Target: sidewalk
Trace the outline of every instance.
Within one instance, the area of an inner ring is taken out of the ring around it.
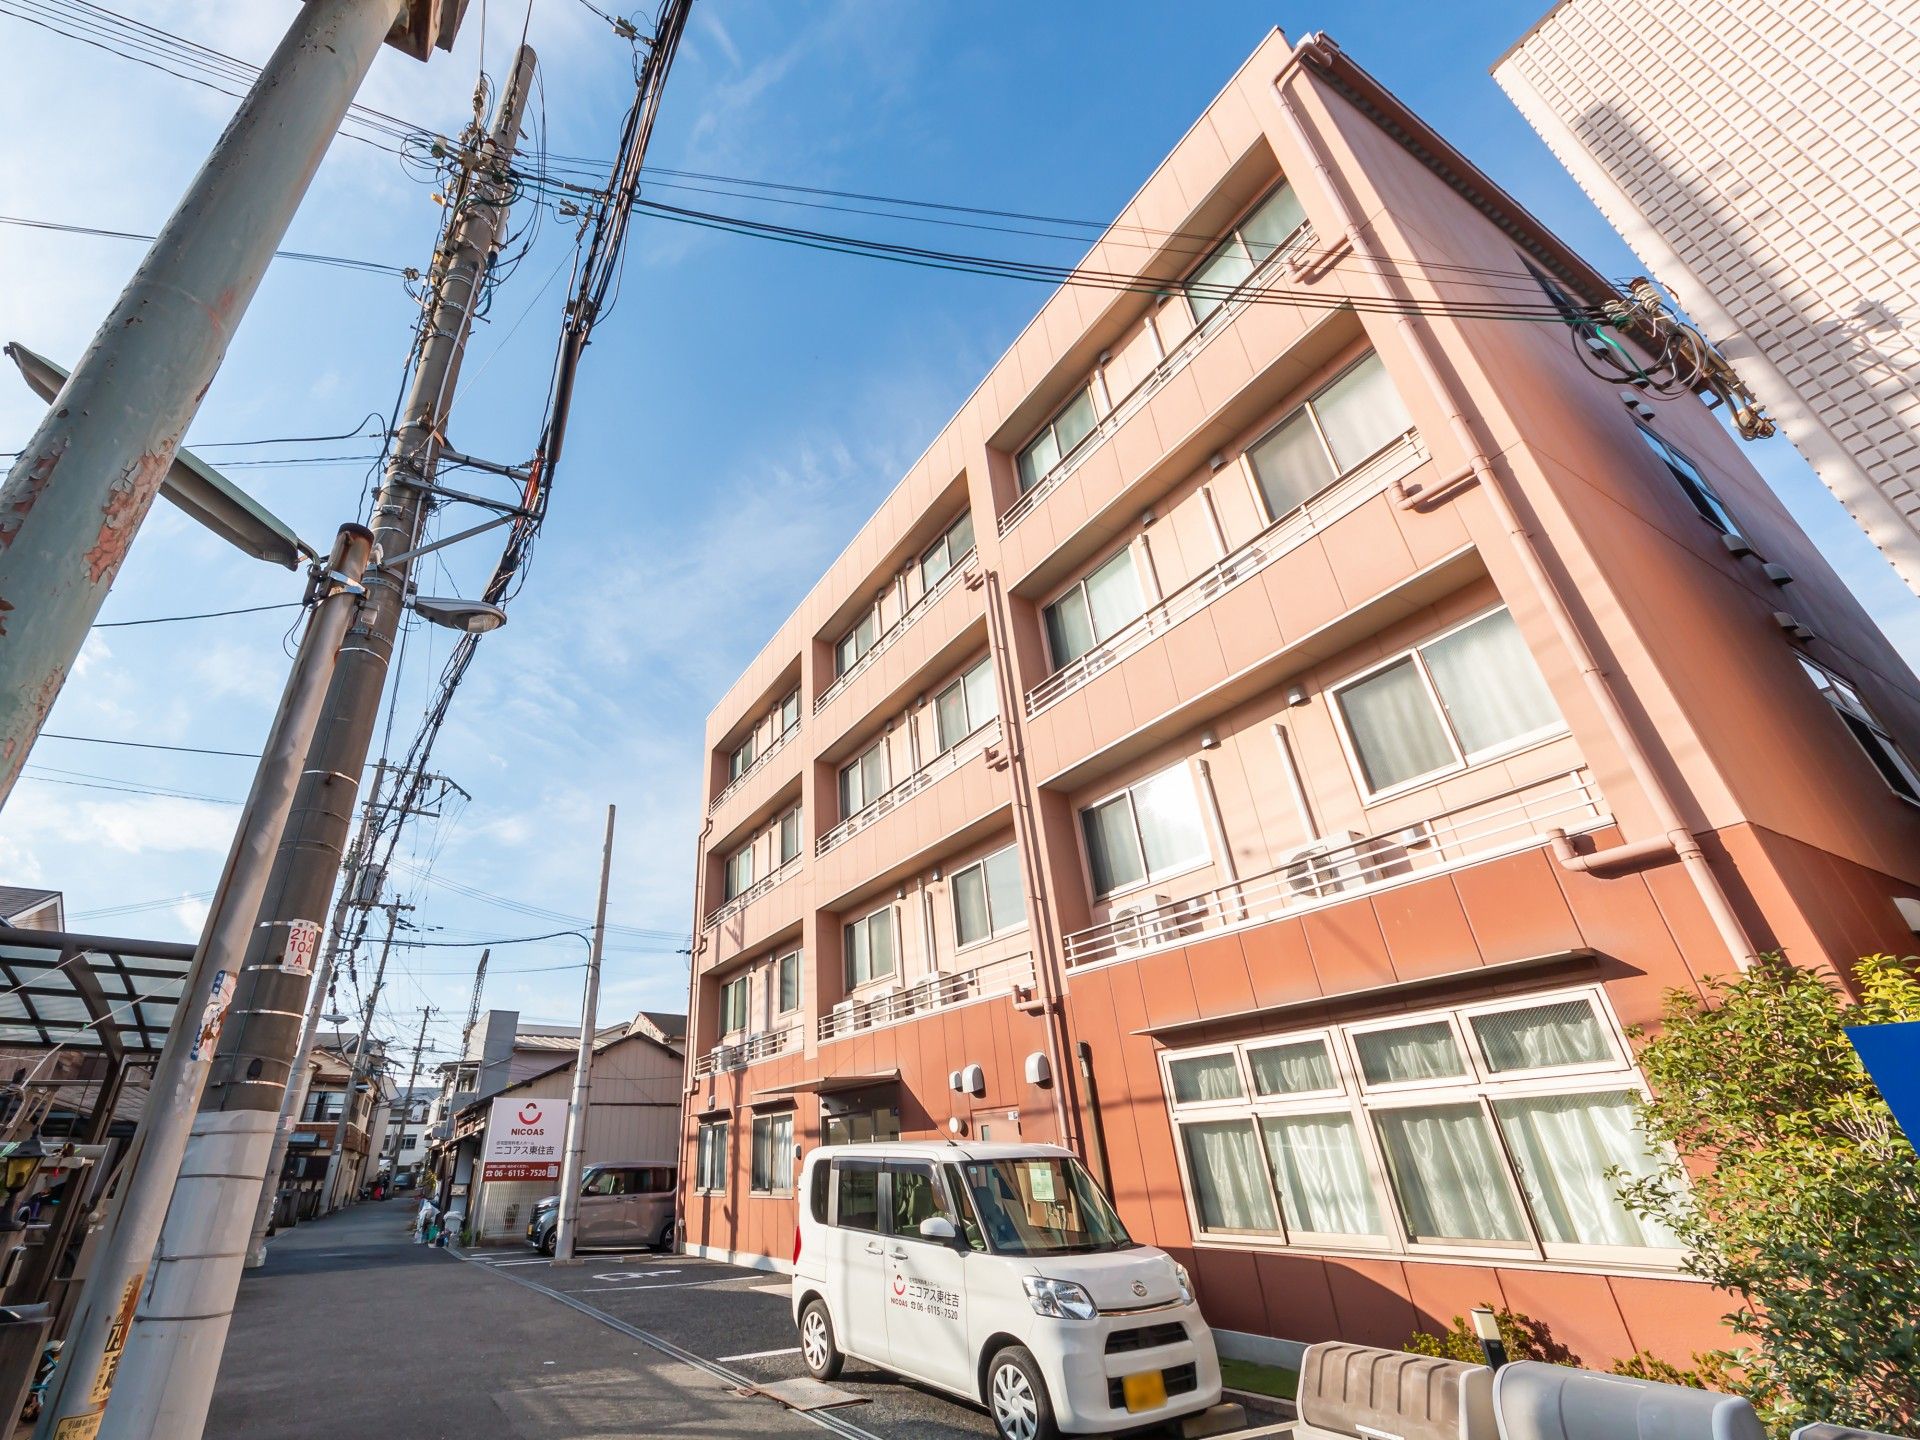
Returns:
[[[206,1440],[337,1440],[341,1436],[398,1436],[415,1440],[584,1440],[588,1437],[820,1435],[820,1429],[766,1400],[742,1397],[702,1370],[682,1364],[544,1296],[447,1254],[410,1243],[411,1203],[363,1203],[329,1219],[304,1224],[272,1241],[268,1264],[244,1279],[212,1404]]]

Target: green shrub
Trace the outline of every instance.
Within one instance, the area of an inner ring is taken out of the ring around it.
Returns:
[[[1493,1311],[1510,1360],[1533,1360],[1575,1365],[1580,1363],[1578,1357],[1552,1337],[1547,1325],[1524,1314],[1501,1308]],[[1441,1333],[1416,1331],[1402,1348],[1412,1353],[1479,1364],[1485,1360],[1480,1344],[1467,1317],[1456,1315],[1447,1330]]]

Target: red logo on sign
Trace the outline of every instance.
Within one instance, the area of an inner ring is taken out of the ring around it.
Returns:
[[[538,1105],[533,1102],[529,1102],[520,1109],[517,1117],[522,1124],[532,1125],[538,1122],[542,1117],[542,1112]]]
[[[893,1281],[893,1290],[896,1295],[904,1295],[906,1284],[904,1274],[896,1272]]]

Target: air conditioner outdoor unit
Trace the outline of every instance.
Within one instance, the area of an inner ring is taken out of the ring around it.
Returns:
[[[1177,903],[1167,896],[1155,894],[1116,907],[1111,915],[1116,953],[1129,953],[1165,944],[1195,932],[1201,928],[1206,909],[1204,897],[1193,897]]]
[[[1390,839],[1378,838],[1367,844],[1367,837],[1352,831],[1337,832],[1285,852],[1280,864],[1286,894],[1293,897],[1316,898],[1362,887],[1380,876],[1384,867],[1391,870],[1402,855],[1401,848]]]

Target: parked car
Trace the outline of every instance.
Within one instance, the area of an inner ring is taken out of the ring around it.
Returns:
[[[1133,1241],[1106,1197],[1070,1151],[1048,1145],[894,1143],[819,1147],[803,1163],[794,1259],[793,1308],[804,1365],[817,1380],[832,1380],[851,1357],[986,1406],[1003,1440],[1049,1440],[1060,1432],[1105,1434],[1199,1412],[1219,1402],[1221,1383],[1216,1349],[1184,1268],[1162,1251]]]
[[[671,1248],[675,1239],[676,1166],[669,1162],[627,1161],[589,1165],[581,1182],[575,1242],[578,1248],[620,1249]],[[528,1242],[542,1254],[553,1255],[556,1247],[560,1195],[545,1196],[535,1204],[526,1233]]]

